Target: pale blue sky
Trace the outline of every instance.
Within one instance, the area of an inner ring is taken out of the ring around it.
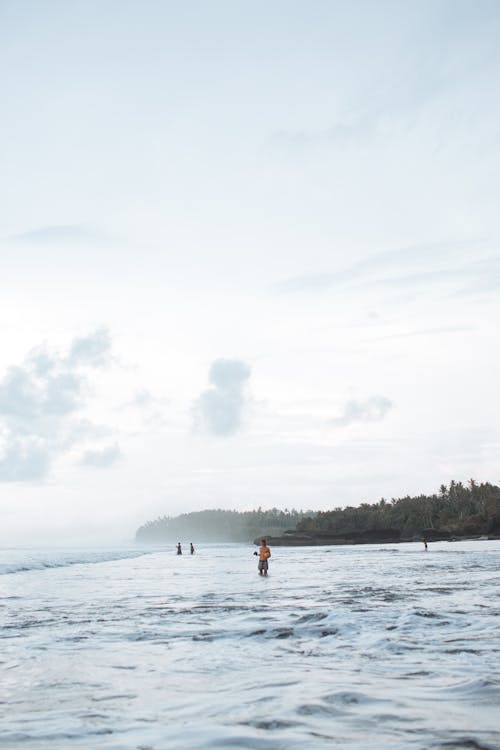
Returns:
[[[0,1],[0,254],[0,497],[8,536],[71,534],[78,528],[131,535],[137,524],[156,515],[206,507],[289,506],[323,508],[433,489],[452,478],[498,481],[500,359],[497,352],[500,277],[499,230],[499,151],[500,7],[496,1],[294,2],[61,2]]]

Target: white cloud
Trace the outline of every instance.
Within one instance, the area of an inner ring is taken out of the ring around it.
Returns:
[[[156,401],[154,397],[150,391],[146,389],[139,389],[135,394],[133,399],[128,405],[139,408],[147,408],[156,403]]]
[[[84,338],[75,339],[70,346],[70,355],[65,357],[42,348],[33,350],[21,365],[10,366],[0,383],[0,419],[4,440],[3,449],[0,453],[0,481],[28,481],[42,478],[47,475],[54,457],[67,450],[69,446],[82,439],[82,435],[89,434],[88,424],[82,433],[82,420],[72,420],[76,412],[86,403],[86,378],[80,367],[100,367],[108,360],[111,348],[111,340],[108,332],[102,329]]]
[[[209,373],[210,387],[201,393],[194,406],[195,429],[217,436],[228,436],[234,434],[241,428],[242,416],[246,401],[245,387],[251,373],[250,367],[241,360],[233,359],[217,359],[212,363]]]
[[[340,417],[330,420],[330,424],[337,426],[346,426],[358,421],[365,422],[377,422],[382,420],[393,407],[393,403],[388,399],[384,397],[374,395],[363,401],[350,400],[345,404],[342,415]]]
[[[123,455],[118,444],[115,443],[114,445],[108,446],[100,450],[89,450],[85,452],[80,462],[83,466],[99,468],[107,468],[114,464],[121,459]]]
[[[412,247],[404,247],[398,250],[378,253],[345,267],[330,271],[315,269],[308,273],[283,280],[274,287],[277,293],[293,293],[302,292],[318,294],[324,292],[361,288],[386,289],[398,292],[417,288],[424,292],[434,285],[444,285],[461,293],[478,293],[498,290],[500,283],[500,257],[487,248],[483,248],[479,242],[464,242],[431,244]]]
[[[111,350],[111,340],[109,332],[106,328],[101,328],[94,333],[88,336],[75,339],[72,344],[68,359],[69,366],[86,365],[96,367],[103,366],[109,361]]]
[[[53,373],[49,371],[42,372],[34,367],[29,357],[23,366],[16,366],[10,367],[0,385],[0,414],[11,420],[17,419],[22,421],[33,420],[45,416],[70,413],[78,408],[80,394],[82,386],[82,380],[73,373],[64,370]]]
[[[47,474],[51,461],[50,449],[45,439],[35,436],[22,436],[10,435],[3,454],[0,459],[0,482],[29,481],[42,479]]]

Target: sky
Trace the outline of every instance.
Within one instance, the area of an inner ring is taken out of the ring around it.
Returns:
[[[451,479],[499,482],[500,426],[498,324],[500,317],[500,138],[500,4],[495,0],[226,0],[173,2],[162,0],[0,0],[0,379],[0,543],[130,540],[145,520],[207,508],[330,508],[435,491]]]

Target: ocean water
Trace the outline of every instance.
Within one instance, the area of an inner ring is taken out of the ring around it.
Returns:
[[[112,750],[221,749],[283,750],[327,748],[500,748],[500,541],[430,544],[428,553],[418,544],[273,549],[269,578],[259,577],[252,545],[200,545],[195,555],[175,556],[175,545],[162,549],[61,550],[9,549],[0,551],[0,748],[40,749],[76,748]]]

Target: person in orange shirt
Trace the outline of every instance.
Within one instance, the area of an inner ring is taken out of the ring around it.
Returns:
[[[271,556],[271,552],[267,544],[266,539],[261,539],[261,547],[259,548],[259,552],[254,552],[254,554],[259,556],[259,560],[258,565],[259,575],[268,576],[268,560]]]

